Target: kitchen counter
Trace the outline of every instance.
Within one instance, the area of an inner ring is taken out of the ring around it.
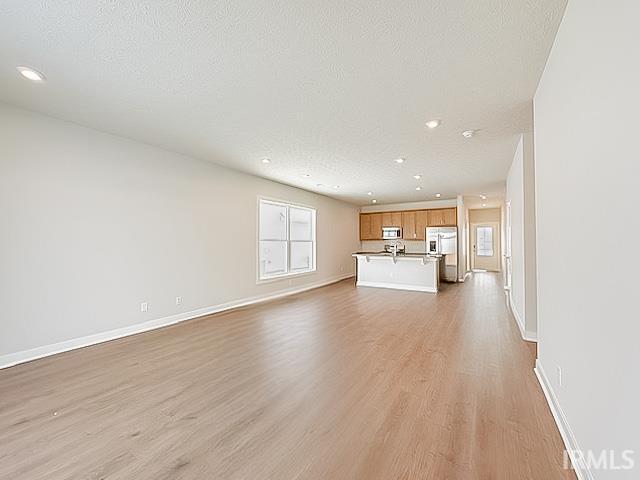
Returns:
[[[431,258],[438,259],[442,257],[441,255],[430,255],[425,253],[409,252],[404,253],[398,253],[395,257],[427,257]],[[377,252],[357,252],[351,255],[355,258],[357,255],[374,256],[392,257],[393,255],[392,253],[384,251]]]
[[[437,293],[439,286],[439,266],[440,258],[422,253],[405,253],[394,255],[387,252],[357,252],[352,255],[356,260],[357,286],[397,289]]]

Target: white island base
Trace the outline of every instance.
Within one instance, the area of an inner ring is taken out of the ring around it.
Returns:
[[[439,266],[440,258],[423,255],[399,255],[395,257],[383,254],[353,254],[357,261],[357,286],[385,288],[437,293],[439,288]]]

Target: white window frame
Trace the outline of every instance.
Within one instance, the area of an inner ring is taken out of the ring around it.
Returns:
[[[316,262],[317,243],[316,234],[316,221],[317,211],[315,207],[307,205],[299,204],[271,198],[259,196],[257,200],[256,220],[257,218],[256,235],[257,239],[256,244],[256,248],[257,269],[256,273],[257,283],[265,283],[293,277],[308,275],[316,272],[317,263]],[[284,207],[286,208],[286,272],[261,276],[260,259],[260,243],[262,240],[260,232],[260,207],[263,202]],[[308,210],[311,212],[312,230],[311,234],[312,252],[311,260],[312,264],[310,269],[294,271],[290,271],[291,259],[291,251],[290,244],[294,242],[308,242],[305,240],[290,240],[290,221],[289,212],[290,208],[295,208]]]

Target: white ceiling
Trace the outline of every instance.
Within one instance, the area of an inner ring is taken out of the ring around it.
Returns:
[[[399,0],[306,0],[195,1],[109,0],[43,1],[5,0],[0,5],[0,100],[57,117],[359,204],[371,201],[365,192],[372,191],[379,204],[430,199],[437,191],[448,197],[501,191],[520,131],[531,128],[530,104],[567,0]],[[48,75],[45,84],[34,84],[19,77],[16,65],[33,66]],[[433,131],[425,128],[425,120],[440,118],[443,124]],[[459,134],[468,128],[480,131],[468,141]],[[401,166],[392,161],[399,156],[407,160]],[[265,155],[273,160],[268,166],[260,162]],[[419,182],[411,177],[417,173],[425,175]]]

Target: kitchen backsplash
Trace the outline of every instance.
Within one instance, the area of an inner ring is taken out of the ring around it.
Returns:
[[[404,245],[406,249],[406,252],[413,253],[422,253],[426,252],[426,242],[423,240],[398,240],[400,248]],[[390,240],[388,241],[377,240],[373,241],[361,241],[361,251],[372,252],[376,252],[384,250],[385,244],[393,244],[394,241]]]

